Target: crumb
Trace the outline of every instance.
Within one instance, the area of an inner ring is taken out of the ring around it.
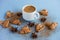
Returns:
[[[44,31],[40,33],[40,37],[46,37],[50,36],[51,32],[51,30],[44,30]]]
[[[33,38],[37,38],[37,34],[36,33],[32,33],[31,36]]]
[[[0,25],[2,25],[3,21],[0,20]]]
[[[50,26],[49,28],[52,30],[56,28],[58,24],[59,23],[53,22]]]
[[[46,18],[44,17],[40,19],[42,21],[40,22],[45,22],[46,20]]]
[[[4,28],[8,28],[9,26],[9,20],[5,20],[2,24],[2,25]]]
[[[35,24],[33,22],[29,22],[29,24],[27,24],[31,27],[33,27]]]
[[[44,25],[40,24],[36,24],[35,29],[36,32],[38,32],[44,29],[45,28]]]
[[[48,16],[48,11],[45,9],[41,10],[39,13],[41,14],[39,15]]]
[[[28,26],[24,26],[20,31],[20,34],[26,34],[31,32],[30,28]]]

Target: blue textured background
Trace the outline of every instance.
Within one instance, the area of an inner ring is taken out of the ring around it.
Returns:
[[[56,32],[51,33],[53,34],[51,35],[50,36],[46,38],[41,38],[43,39],[39,38],[35,40],[60,40],[60,0],[0,0],[0,20],[4,20],[4,16],[7,10],[10,10],[14,12],[19,11],[21,11],[22,7],[27,4],[31,4],[35,5],[38,11],[40,11],[40,10],[45,8],[46,9],[49,11],[49,18],[53,21],[54,21],[58,22],[58,26],[55,31]],[[21,35],[15,33],[11,33],[10,34],[9,29],[5,29],[0,26],[0,40],[34,40],[29,37],[31,36],[25,37],[27,36],[24,37]]]

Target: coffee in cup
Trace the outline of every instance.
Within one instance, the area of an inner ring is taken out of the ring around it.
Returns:
[[[35,11],[35,7],[31,6],[28,6],[24,8],[24,11],[30,13]]]

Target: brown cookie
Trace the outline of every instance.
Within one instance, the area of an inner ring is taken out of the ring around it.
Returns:
[[[11,12],[9,11],[7,11],[6,16],[6,18],[10,18],[11,16]]]
[[[49,28],[52,30],[56,28],[58,24],[59,23],[53,22],[50,26]]]
[[[5,20],[2,24],[2,25],[4,28],[8,28],[9,26],[9,20]]]
[[[51,22],[45,22],[45,24],[44,22],[45,26],[49,28],[51,24]]]
[[[11,20],[10,18],[10,23],[18,25],[22,24],[21,23],[21,21],[19,19],[13,18]]]
[[[28,26],[24,26],[20,31],[19,33],[22,34],[26,34],[31,32],[30,28]]]
[[[48,11],[45,9],[41,10],[39,13],[41,14],[39,15],[48,16]]]
[[[42,31],[45,27],[43,24],[36,24],[35,29],[36,32]]]
[[[46,22],[45,25],[47,27],[51,30],[55,29],[57,27],[58,23],[54,22],[50,23],[52,22]]]
[[[7,11],[6,16],[6,18],[10,18],[15,16],[16,15],[12,12],[11,11]]]

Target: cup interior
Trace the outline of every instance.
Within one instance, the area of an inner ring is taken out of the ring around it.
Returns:
[[[36,7],[33,5],[25,5],[22,9],[22,11],[27,13],[31,13],[35,11],[36,11]],[[24,10],[28,8],[26,7],[33,7],[28,10],[26,11]],[[30,11],[32,12],[27,12]],[[32,8],[33,8],[33,9],[32,10]]]

